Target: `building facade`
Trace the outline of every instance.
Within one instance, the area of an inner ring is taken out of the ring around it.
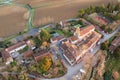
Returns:
[[[68,39],[67,41],[63,42],[62,43],[60,47],[63,52],[63,55],[65,58],[70,64],[70,65],[74,65],[74,64],[79,62],[86,53],[89,52],[93,51],[93,49],[96,45],[100,39],[102,35],[98,33],[95,31],[95,27],[92,25],[90,25],[81,29],[78,27],[75,32],[74,34],[75,35],[69,38]]]

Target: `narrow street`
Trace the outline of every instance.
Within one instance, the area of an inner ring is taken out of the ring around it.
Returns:
[[[106,41],[113,36],[120,30],[120,26],[118,26],[118,28],[110,34],[104,34],[104,36],[100,41],[100,43],[102,43]]]

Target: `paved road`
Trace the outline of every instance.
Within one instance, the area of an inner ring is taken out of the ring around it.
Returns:
[[[104,34],[104,36],[100,41],[100,43],[102,43],[106,41],[117,33],[120,29],[120,24],[117,29],[110,34]]]

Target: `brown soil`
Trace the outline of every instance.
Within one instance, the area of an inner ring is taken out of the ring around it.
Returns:
[[[55,21],[55,22],[59,22],[58,21],[74,17],[77,15],[77,11],[81,8],[85,8],[91,5],[95,5],[94,6],[103,4],[103,3],[107,4],[106,3],[112,2],[116,3],[118,1],[112,0],[16,0],[16,3],[26,4],[30,4],[32,7],[36,8],[35,11],[34,23],[35,25],[36,26],[47,23]],[[17,33],[24,30],[25,29],[26,21],[23,17],[24,13],[26,13],[26,9],[16,6],[3,6],[1,7],[0,8],[0,37],[4,37],[9,36],[13,34]]]
[[[77,11],[81,8],[85,8],[90,6],[91,5],[96,6],[104,4],[102,3],[106,4],[110,2],[111,2],[115,1],[113,2],[115,3],[118,1],[116,0],[116,1],[114,0],[108,0],[110,1],[106,0],[71,0],[71,2],[67,0],[63,0],[57,1],[59,0],[52,0],[55,2],[52,4],[49,3],[47,4],[51,6],[41,6],[41,8],[39,3],[39,7],[37,4],[37,10],[36,8],[35,12],[34,23],[36,26],[43,24],[45,24],[51,22],[58,22],[58,21],[70,18],[76,17],[77,15]],[[31,4],[32,6],[36,7],[36,6],[35,6],[32,4]],[[50,0],[45,0],[48,1]],[[44,5],[43,3],[42,5]]]
[[[15,6],[4,6],[0,7],[0,37],[4,37],[12,35],[12,34],[19,33],[19,32],[24,30],[25,28],[26,22],[23,16],[24,14],[27,10],[21,7]]]

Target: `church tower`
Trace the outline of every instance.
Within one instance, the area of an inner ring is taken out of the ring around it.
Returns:
[[[81,28],[77,27],[75,32],[74,35],[78,37],[79,39],[80,37],[80,29]]]

